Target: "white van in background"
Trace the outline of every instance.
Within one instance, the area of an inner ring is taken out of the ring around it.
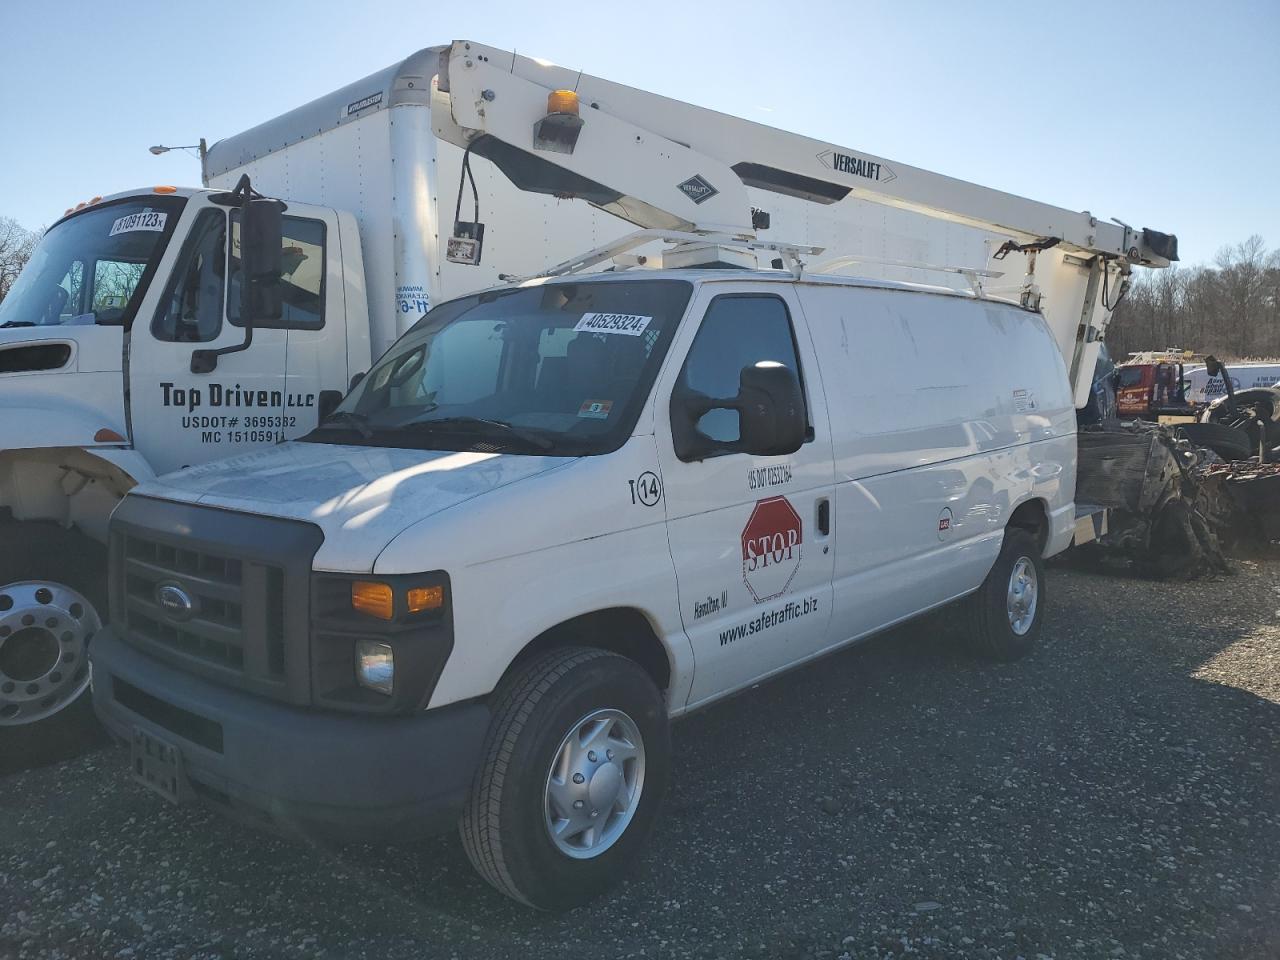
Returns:
[[[1061,352],[1039,313],[942,289],[767,271],[698,269],[608,273],[535,280],[437,305],[382,357],[326,424],[297,441],[143,483],[122,500],[111,521],[111,621],[92,645],[94,705],[106,726],[131,743],[133,776],[174,802],[197,801],[282,828],[403,840],[458,822],[470,861],[496,889],[537,908],[565,908],[598,894],[631,863],[655,820],[670,770],[669,720],[935,607],[960,600],[975,647],[993,657],[1014,658],[1031,648],[1044,618],[1044,558],[1066,549],[1074,533],[1075,408]]]
[[[1270,387],[1280,385],[1280,362],[1262,363],[1226,363],[1227,371],[1232,379],[1233,392],[1258,387]],[[1203,406],[1226,394],[1222,376],[1210,377],[1204,365],[1187,370],[1184,377],[1187,401],[1196,406]]]

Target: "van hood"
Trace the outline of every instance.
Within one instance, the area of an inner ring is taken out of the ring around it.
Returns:
[[[369,572],[382,549],[408,526],[463,502],[574,462],[567,458],[288,442],[270,449],[178,471],[133,488],[135,494],[314,523],[326,537],[314,560],[317,569],[342,572]]]

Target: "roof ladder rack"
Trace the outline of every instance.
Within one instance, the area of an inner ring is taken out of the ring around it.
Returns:
[[[617,260],[622,267],[644,265],[645,258],[624,256],[636,248],[652,242],[659,241],[682,247],[721,247],[744,252],[767,251],[778,253],[794,275],[799,278],[805,268],[801,256],[817,256],[823,252],[823,247],[746,239],[736,235],[701,232],[688,232],[658,229],[643,229],[626,235],[610,243],[593,249],[579,256],[552,266],[536,275],[524,277],[503,274],[498,278],[505,282],[517,283],[578,273],[609,260]]]
[[[995,271],[979,268],[945,266],[919,262],[853,255],[839,257],[811,269],[811,273],[829,274],[848,266],[870,264],[953,274],[965,277],[975,297],[981,299],[987,298],[981,282],[985,279],[995,279],[1004,276],[1003,271]]]

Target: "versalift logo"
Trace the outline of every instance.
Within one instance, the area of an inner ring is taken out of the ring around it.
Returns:
[[[678,188],[696,204],[700,204],[720,192],[700,175],[696,175],[679,184]]]
[[[822,164],[830,169],[878,182],[887,182],[895,179],[896,175],[890,167],[879,162],[832,150],[826,150],[816,156]]]

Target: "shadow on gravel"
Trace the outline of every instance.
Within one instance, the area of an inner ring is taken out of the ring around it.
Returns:
[[[93,715],[87,695],[54,717],[30,727],[0,727],[0,776],[69,760],[104,746],[109,741],[106,732]]]
[[[254,833],[198,811],[169,808],[126,782],[121,749],[0,781],[0,818],[11,826],[0,848],[0,918],[21,909],[28,920],[0,925],[0,955],[24,942],[73,956],[220,957],[380,957],[889,957],[908,952],[919,957],[1275,957],[1280,937],[1280,704],[1191,674],[1239,641],[1280,644],[1273,587],[1280,567],[1255,565],[1223,585],[1139,583],[1054,570],[1052,609],[1041,649],[1019,664],[988,665],[968,657],[946,611],[843,652],[679,723],[669,804],[642,864],[616,894],[563,917],[531,913],[502,899],[474,876],[454,837],[403,847],[315,847]],[[1280,670],[1274,655],[1254,668]]]

